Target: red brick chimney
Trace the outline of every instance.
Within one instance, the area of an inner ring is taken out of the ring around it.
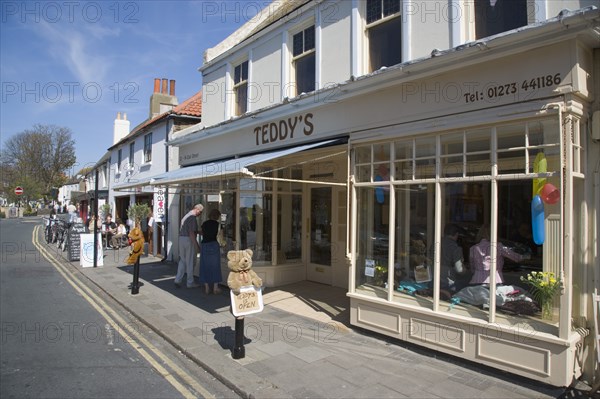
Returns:
[[[175,93],[175,80],[170,80],[166,78],[154,78],[154,91],[150,99],[150,106],[149,119],[168,111],[179,104]]]

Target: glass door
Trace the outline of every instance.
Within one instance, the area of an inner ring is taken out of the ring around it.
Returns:
[[[332,187],[312,187],[310,190],[310,214],[309,219],[310,223],[309,232],[310,247],[309,260],[307,270],[307,280],[332,285],[332,274],[331,270],[332,254]]]

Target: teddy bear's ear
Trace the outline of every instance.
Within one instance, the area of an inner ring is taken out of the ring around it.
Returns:
[[[248,257],[252,257],[253,253],[253,251],[249,248],[244,251],[250,256]]]
[[[227,255],[228,260],[232,261],[233,260],[237,260],[239,258],[238,251],[229,251]]]

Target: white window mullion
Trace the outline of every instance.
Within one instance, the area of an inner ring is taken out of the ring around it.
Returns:
[[[253,101],[250,100],[253,99],[259,94],[254,92],[255,91],[253,81],[254,83],[253,76],[253,51],[254,50],[250,49],[248,55],[248,65],[247,88],[247,112],[253,111]]]
[[[319,90],[321,87],[322,74],[321,67],[321,38],[322,34],[321,19],[321,10],[318,5],[316,8],[315,34],[315,90]]]
[[[233,114],[233,109],[234,105],[232,99],[231,101],[233,90],[232,66],[229,62],[226,66],[225,87],[225,92],[224,120],[228,120]]]
[[[412,59],[411,42],[411,20],[410,16],[413,9],[412,0],[402,0],[401,5],[402,9],[400,18],[402,18],[401,47],[401,62],[405,62]],[[420,5],[416,5],[417,8]]]
[[[396,239],[395,237],[396,229],[394,228],[396,219],[396,197],[395,186],[392,184],[394,169],[393,165],[396,158],[395,153],[395,146],[392,141],[390,148],[390,156],[387,167],[389,171],[388,174],[387,188],[389,191],[389,203],[388,240],[389,245],[388,264],[388,301],[393,301],[394,293],[395,266],[395,258],[396,252],[395,247]]]
[[[497,211],[498,205],[498,191],[497,180],[496,178],[498,174],[497,163],[497,134],[496,127],[492,127],[492,149],[491,153],[492,161],[491,175],[492,173],[491,186],[491,209],[490,232],[490,243],[491,241],[490,255],[491,259],[489,285],[489,323],[495,323],[496,311],[496,280],[498,245],[498,233],[497,235],[498,217]]]
[[[351,75],[355,77],[359,77],[362,71],[360,67],[360,60],[363,59],[362,54],[362,44],[361,35],[359,34],[360,30],[361,22],[359,8],[359,0],[352,0],[351,23]]]
[[[450,13],[449,20],[451,24],[451,48],[453,48],[463,44],[466,42],[466,35],[464,34],[464,30],[463,25],[460,24],[463,19],[463,14],[465,14],[460,11],[463,10],[461,4],[461,0],[451,0],[449,10]]]
[[[280,101],[287,97],[286,89],[291,83],[290,79],[291,67],[290,57],[289,44],[290,37],[287,32],[282,32],[282,46],[281,51],[282,55],[281,60],[281,76],[280,97]]]
[[[434,289],[433,293],[434,299],[433,308],[434,312],[439,310],[440,288],[440,274],[441,238],[442,240],[441,227],[442,203],[440,178],[441,172],[441,162],[439,161],[441,158],[441,137],[439,134],[436,138],[436,159],[438,160],[436,163],[436,181],[435,185],[434,216],[434,268],[433,273]]]

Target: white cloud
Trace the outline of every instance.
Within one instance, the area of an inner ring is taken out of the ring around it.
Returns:
[[[109,29],[101,26],[89,24],[82,26],[71,24],[51,24],[43,21],[38,25],[42,28],[35,30],[41,40],[47,43],[46,49],[54,60],[70,71],[75,79],[82,84],[93,82],[102,82],[108,73],[112,63],[110,55],[98,50],[106,47],[102,44],[103,38],[119,36],[119,29]]]

